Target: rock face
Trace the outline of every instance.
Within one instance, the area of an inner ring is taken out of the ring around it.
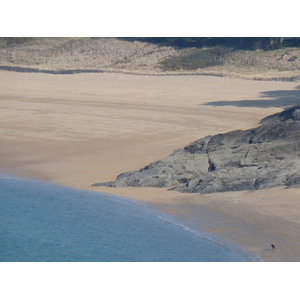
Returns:
[[[128,186],[139,187],[169,187],[174,190],[182,192],[203,194],[228,191],[253,190],[268,188],[282,185],[289,186],[300,186],[300,107],[294,107],[263,119],[259,127],[245,131],[239,130],[213,136],[208,136],[194,142],[181,149],[177,149],[168,157],[152,163],[137,171],[132,171],[120,174],[115,181],[94,184],[94,186],[124,187]]]

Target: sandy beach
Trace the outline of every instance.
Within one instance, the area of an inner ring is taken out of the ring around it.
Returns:
[[[61,75],[0,71],[0,172],[32,178],[81,189],[86,189],[113,194],[147,202],[166,214],[175,214],[182,218],[192,217],[197,220],[198,228],[233,242],[254,253],[263,261],[300,261],[300,190],[281,187],[266,190],[218,193],[209,195],[183,194],[165,189],[145,188],[120,188],[90,187],[93,183],[113,180],[122,172],[139,169],[153,161],[163,158],[171,154],[176,148],[180,148],[202,137],[237,129],[247,129],[258,126],[260,121],[266,116],[280,111],[287,106],[300,104],[299,82],[258,81],[208,76],[155,76],[129,75],[109,73]],[[271,244],[276,246],[276,250],[271,250]]]

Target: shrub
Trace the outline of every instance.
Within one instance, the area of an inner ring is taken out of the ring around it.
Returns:
[[[204,49],[191,49],[181,52],[181,55],[173,56],[160,62],[160,67],[165,71],[173,71],[182,69],[189,70],[195,70],[201,68],[205,68],[222,64],[221,57],[222,59],[223,55],[233,50],[229,48],[215,47],[216,48]]]
[[[295,55],[291,57],[287,60],[290,62],[296,61],[298,58],[298,56],[295,56]]]

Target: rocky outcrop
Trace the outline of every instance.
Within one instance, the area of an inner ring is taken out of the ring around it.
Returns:
[[[152,163],[137,171],[132,171],[120,174],[115,181],[94,184],[94,186],[124,187],[128,186],[139,187],[167,187],[182,192],[204,194],[218,192],[261,189],[284,185],[289,187],[294,186],[300,186],[300,107],[294,107],[263,119],[259,127],[245,131],[239,130],[213,136],[208,136],[194,142],[181,149],[177,149],[168,157]]]

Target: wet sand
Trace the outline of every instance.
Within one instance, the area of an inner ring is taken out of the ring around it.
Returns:
[[[279,188],[250,192],[232,192],[207,195],[185,194],[154,188],[91,188],[92,183],[113,180],[119,174],[126,171],[138,169],[155,160],[168,156],[174,149],[182,147],[202,137],[237,129],[247,129],[259,125],[260,120],[268,115],[281,111],[284,106],[297,104],[300,95],[299,82],[254,81],[206,76],[142,76],[115,74],[89,74],[57,75],[0,71],[0,172],[37,179],[81,189],[87,189],[114,194],[147,202],[165,213],[174,214],[180,218],[191,218],[197,221],[198,228],[240,244],[246,249],[255,253],[264,261],[300,261],[300,227],[299,198],[300,190]],[[271,244],[276,246],[276,250],[271,250]]]

